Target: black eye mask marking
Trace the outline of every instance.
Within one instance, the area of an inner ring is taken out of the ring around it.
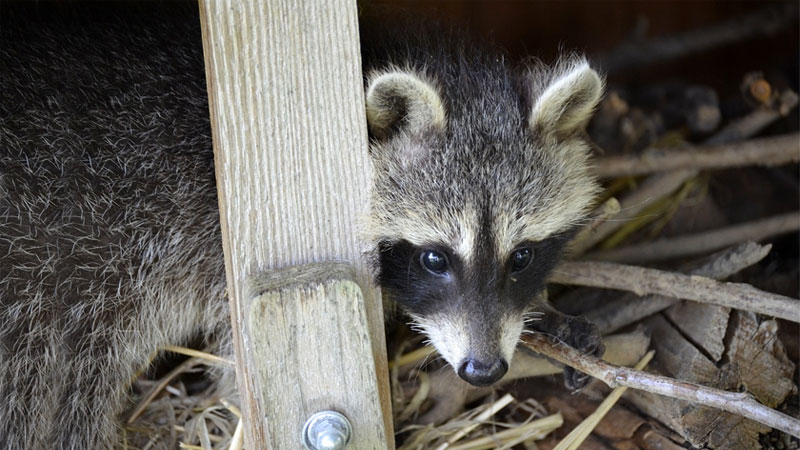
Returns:
[[[465,267],[463,261],[446,247],[437,245],[418,247],[407,241],[387,242],[379,244],[378,255],[379,269],[376,280],[392,300],[412,313],[421,315],[434,313],[458,304],[460,308],[468,308],[473,304],[477,308],[509,308],[520,311],[525,309],[544,286],[546,276],[558,262],[562,248],[573,233],[563,233],[538,242],[523,241],[504,261],[498,261],[492,252],[477,252],[484,257],[477,258],[471,267]],[[487,318],[500,312],[482,311]]]
[[[432,312],[447,302],[448,296],[452,296],[457,289],[456,282],[460,277],[463,265],[459,258],[442,246],[434,246],[418,247],[405,240],[392,243],[382,242],[378,248],[379,270],[376,281],[389,295],[392,300],[416,314],[424,314]]]
[[[559,261],[563,248],[574,233],[570,232],[555,235],[538,242],[527,241],[520,243],[512,253],[508,256],[505,269],[506,283],[505,294],[518,309],[523,309],[527,307],[539,291],[544,288],[547,276]],[[519,252],[525,248],[531,253]]]

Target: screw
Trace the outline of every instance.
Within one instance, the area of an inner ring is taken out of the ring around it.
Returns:
[[[307,450],[344,450],[350,442],[352,433],[352,427],[348,419],[343,415],[334,411],[322,411],[314,414],[307,420],[304,426],[302,435],[304,444]]]

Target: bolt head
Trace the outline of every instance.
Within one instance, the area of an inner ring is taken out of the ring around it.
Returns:
[[[318,450],[341,450],[345,448],[346,440],[344,435],[336,430],[329,430],[318,435],[316,445]]]
[[[311,416],[307,421],[303,429],[303,441],[307,450],[344,450],[348,445],[351,439],[352,431],[352,427],[348,419],[343,415],[334,411],[321,411]]]

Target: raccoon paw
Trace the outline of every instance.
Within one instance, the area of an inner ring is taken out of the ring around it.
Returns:
[[[586,354],[598,357],[602,356],[605,350],[601,335],[597,327],[583,317],[570,317],[569,322],[570,334],[569,338],[565,340],[570,346]]]
[[[596,326],[582,317],[572,317],[568,319],[570,333],[564,340],[568,345],[586,354],[598,357],[601,357],[605,350],[599,331]],[[587,385],[591,380],[590,376],[571,367],[564,367],[564,382],[566,387],[573,392],[581,389]]]

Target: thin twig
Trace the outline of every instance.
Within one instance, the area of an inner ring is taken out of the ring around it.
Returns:
[[[481,413],[477,416],[475,418],[471,424],[464,427],[457,432],[444,443],[437,447],[436,450],[443,450],[449,448],[454,443],[471,432],[474,429],[487,420],[514,400],[514,398],[509,394],[505,394],[505,395],[490,405]]]
[[[800,134],[795,133],[776,137],[761,138],[736,143],[674,149],[654,149],[648,150],[639,155],[629,156],[613,156],[596,159],[593,164],[594,175],[605,178],[642,174],[687,168],[704,169],[716,169],[756,165],[763,166],[775,166],[800,161]]]
[[[577,285],[632,291],[640,295],[655,294],[729,307],[776,317],[795,322],[800,322],[800,300],[759,290],[748,284],[719,282],[708,278],[634,266],[603,262],[564,262],[552,273],[551,282],[562,284]]]
[[[593,247],[626,223],[637,216],[645,209],[655,202],[671,194],[676,190],[687,180],[697,175],[698,171],[693,169],[684,169],[653,175],[646,180],[640,188],[624,197],[620,202],[620,212],[609,220],[601,224],[581,242],[581,249],[588,249]]]
[[[793,212],[723,228],[700,233],[669,238],[615,249],[598,251],[587,255],[586,259],[626,263],[639,263],[672,259],[703,254],[745,241],[761,241],[770,237],[800,230],[800,212]]]
[[[504,445],[498,449],[509,448],[509,444],[515,445],[523,441],[531,439],[540,439],[544,437],[552,431],[560,427],[563,423],[563,418],[561,414],[557,413],[537,420],[486,436],[479,437],[471,441],[456,445],[449,448],[449,450],[477,450],[498,448],[499,443],[506,442],[510,439],[515,439]]]
[[[234,361],[229,360],[206,352],[179,346],[168,345],[161,348],[161,350],[172,352],[192,357],[200,358],[209,362],[227,365],[235,365]]]
[[[396,367],[400,367],[417,362],[435,353],[436,351],[434,347],[430,346],[423,346],[388,362],[388,367],[390,370]]]
[[[710,138],[703,143],[706,145],[715,145],[726,144],[743,140],[755,135],[774,122],[785,116],[798,105],[798,94],[789,89],[787,89],[778,96],[769,107],[763,107],[755,109],[746,115],[735,120],[730,123]]]
[[[693,168],[687,168],[654,174],[647,178],[639,189],[629,194],[620,201],[621,209],[620,213],[599,226],[595,231],[581,242],[581,249],[590,249],[603,240],[655,202],[671,194],[687,180],[697,175],[699,171]],[[721,145],[739,141],[753,136],[797,106],[798,102],[798,95],[788,89],[768,108],[759,108],[732,122],[705,141],[705,145]]]
[[[702,405],[716,408],[745,417],[800,438],[800,421],[757,402],[747,392],[730,392],[673,379],[666,377],[608,364],[597,358],[582,353],[565,345],[551,343],[549,338],[540,334],[523,335],[523,343],[532,350],[561,362],[602,381],[612,388],[623,386],[683,400]]]
[[[243,445],[243,420],[239,419],[230,443],[229,450],[241,450]]]
[[[617,216],[621,210],[621,206],[619,202],[615,197],[611,197],[604,202],[599,206],[595,210],[592,214],[591,222],[580,231],[570,243],[568,251],[570,255],[578,255],[584,253],[589,247],[590,243],[589,238],[596,229],[611,218]]]
[[[175,378],[193,367],[203,363],[202,359],[197,357],[193,357],[186,360],[171,370],[152,387],[149,392],[140,399],[130,414],[126,424],[132,424],[146,409],[159,393],[167,387]]]
[[[626,386],[618,386],[607,396],[594,412],[587,417],[566,436],[559,443],[553,450],[577,450],[608,412],[628,389]],[[635,365],[634,370],[643,370],[653,357],[655,352],[651,350]]]
[[[600,306],[586,313],[586,318],[597,326],[602,334],[609,334],[651,315],[668,308],[681,300],[676,298],[657,295],[649,295],[642,297],[631,293],[627,293]],[[771,245],[762,246],[753,242],[748,242],[709,257],[698,267],[694,269],[688,268],[684,271],[692,275],[703,276],[719,280],[724,279],[762,260],[770,251]]]

